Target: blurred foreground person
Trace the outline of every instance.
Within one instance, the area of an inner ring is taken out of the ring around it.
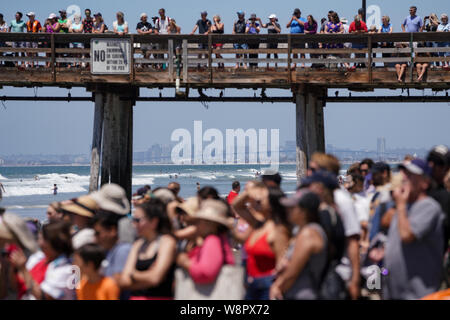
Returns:
[[[280,299],[299,300],[314,300],[319,298],[319,287],[327,262],[328,240],[324,230],[320,225],[319,210],[320,200],[318,196],[311,192],[302,190],[298,192],[292,197],[288,199],[283,199],[282,203],[289,208],[289,220],[295,225],[299,227],[299,231],[295,238],[294,242],[290,245],[285,262],[270,290],[270,298],[280,300]]]
[[[44,264],[47,265],[42,275],[33,271],[35,266],[28,263],[25,254],[21,250],[13,253],[10,257],[11,262],[24,278],[27,290],[34,299],[41,300],[76,300],[75,288],[78,279],[74,275],[74,269],[71,262],[70,257],[73,251],[70,229],[70,225],[64,222],[55,222],[43,226],[42,232],[39,238],[39,245],[45,257]]]
[[[13,300],[26,298],[27,287],[22,273],[20,269],[16,268],[15,259],[19,256],[25,260],[32,254],[34,254],[38,249],[36,241],[28,227],[26,221],[17,215],[7,212],[0,212],[0,248],[1,252],[0,261],[0,300]]]
[[[443,241],[443,215],[440,205],[433,199],[426,194],[431,182],[431,170],[425,161],[417,158],[410,162],[406,162],[400,166],[404,176],[403,185],[394,191],[393,196],[396,203],[396,213],[390,225],[386,247],[385,258],[385,265],[389,273],[386,279],[384,298],[400,300],[413,299],[419,299],[438,290],[442,279]]]
[[[247,257],[247,272],[248,276],[247,281],[248,285],[246,297],[246,300],[269,300],[269,291],[274,279],[276,270],[276,266],[282,259],[288,246],[291,230],[287,221],[284,207],[280,205],[279,200],[285,195],[277,188],[267,188],[262,182],[252,182],[250,187],[248,188],[234,200],[233,206],[238,215],[242,217],[250,225],[251,231],[246,241],[244,247]]]
[[[120,290],[117,284],[113,279],[102,275],[101,270],[102,263],[105,258],[105,253],[103,249],[96,244],[86,244],[74,252],[74,264],[80,268],[81,276],[79,287],[77,290],[77,300],[118,300]]]
[[[131,300],[169,300],[173,299],[173,291],[172,285],[174,276],[175,264],[176,241],[172,234],[172,229],[170,221],[167,215],[165,206],[159,199],[151,199],[149,202],[137,207],[133,215],[133,221],[136,228],[139,239],[135,241],[132,247],[120,280],[120,285],[121,289],[131,291]]]

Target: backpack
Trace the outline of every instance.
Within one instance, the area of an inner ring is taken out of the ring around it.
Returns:
[[[346,300],[349,296],[346,283],[336,271],[336,268],[339,264],[342,257],[343,257],[346,245],[346,239],[344,226],[341,218],[334,208],[328,206],[327,210],[322,210],[319,214],[320,222],[326,233],[328,238],[328,256],[327,263],[321,276],[316,286],[318,291],[319,300]]]

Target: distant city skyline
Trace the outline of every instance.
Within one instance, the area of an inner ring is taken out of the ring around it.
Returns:
[[[450,146],[450,106],[446,103],[356,103],[352,104],[338,103],[328,103],[324,110],[326,143],[352,149],[376,150],[377,137],[385,137],[389,148],[405,147],[430,149],[435,145],[444,144]],[[310,13],[318,20],[327,15],[328,10],[334,10],[350,21],[362,4],[360,0],[335,2],[330,0],[298,3],[285,1],[276,3],[268,0],[250,0],[245,2],[234,0],[223,2],[188,2],[177,0],[161,4],[151,3],[141,0],[123,2],[116,0],[99,0],[95,2],[84,0],[70,1],[62,0],[48,0],[37,3],[23,0],[3,2],[0,11],[8,22],[12,20],[16,11],[28,12],[32,10],[41,21],[50,13],[76,5],[82,9],[91,8],[93,12],[101,11],[107,25],[111,25],[117,11],[123,11],[133,34],[141,12],[146,12],[150,17],[157,14],[159,8],[164,6],[169,17],[176,19],[183,33],[189,33],[203,10],[208,11],[210,18],[219,13],[225,25],[225,32],[230,34],[237,10],[243,10],[248,15],[254,12],[265,21],[270,14],[276,13],[283,27],[282,33],[287,33],[286,25],[294,8],[299,6],[305,18]],[[280,143],[295,139],[295,103],[245,103],[209,103],[208,110],[199,103],[158,103],[138,102],[134,109],[134,151],[143,151],[154,143],[167,143],[173,131],[179,128],[192,129],[194,120],[202,120],[207,128],[217,128],[223,132],[227,129],[263,128],[280,130]],[[92,140],[94,105],[90,102],[38,102],[10,101],[0,106],[0,155],[25,154],[84,154],[90,151]],[[395,32],[401,32],[400,24],[408,14],[410,4],[418,5],[418,14],[423,17],[435,12],[439,15],[449,10],[448,0],[420,1],[401,0],[397,1],[378,0],[367,2],[367,6],[376,5],[381,9],[380,15],[389,15]],[[72,96],[89,96],[85,89],[79,88],[66,89],[54,88],[19,88],[3,87],[0,91],[0,96],[14,96],[27,95],[50,96],[54,95],[65,96],[70,92]],[[259,91],[226,89],[224,93],[226,97],[259,95]],[[406,91],[377,90],[372,94],[385,95],[407,95]],[[288,90],[267,90],[267,96],[285,96],[292,93]],[[159,90],[141,89],[141,96],[158,96]],[[174,96],[174,90],[161,90],[163,96]],[[204,94],[219,96],[219,91],[207,90]],[[422,91],[411,90],[411,94],[421,95]],[[423,94],[434,94],[428,90]],[[353,97],[361,93],[352,92]],[[341,95],[349,95],[343,90]]]

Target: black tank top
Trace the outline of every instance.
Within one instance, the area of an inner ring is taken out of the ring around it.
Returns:
[[[173,298],[173,284],[175,268],[175,263],[173,263],[162,282],[158,286],[145,289],[137,290],[131,292],[131,296],[155,297],[156,298],[160,297],[163,298]],[[137,271],[147,271],[153,264],[157,258],[157,252],[152,258],[148,259],[139,259],[139,255],[145,252],[151,243],[151,242],[145,240],[138,252],[138,256],[135,267]],[[155,240],[156,242],[156,252],[159,248],[160,237]]]
[[[217,29],[216,29],[212,31],[212,33],[217,34],[224,34],[224,29],[219,30]]]

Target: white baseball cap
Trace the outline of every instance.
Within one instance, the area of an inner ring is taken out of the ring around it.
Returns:
[[[145,13],[141,13],[140,18],[145,17],[143,16],[147,17],[149,16]]]
[[[48,18],[48,19],[52,19],[57,18],[56,14],[52,13],[51,13]]]
[[[27,17],[34,16],[35,16],[35,13],[34,12],[30,12],[26,14]]]
[[[271,14],[270,16],[269,14],[269,19],[276,19],[277,18],[276,14]]]

